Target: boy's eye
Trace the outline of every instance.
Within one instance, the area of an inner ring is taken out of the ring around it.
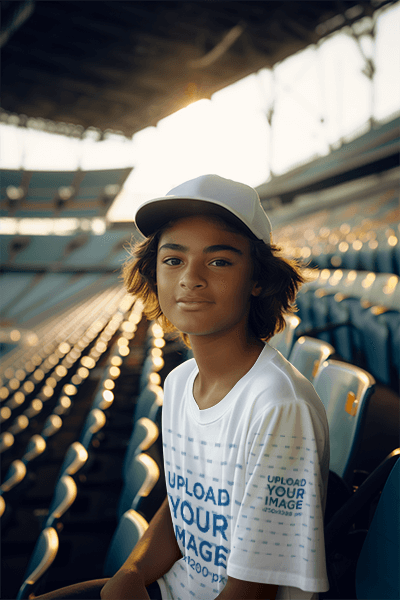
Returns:
[[[215,259],[210,263],[211,265],[219,267],[230,266],[232,263],[226,260],[222,259]]]
[[[169,258],[164,260],[163,263],[172,266],[176,266],[182,263],[181,259],[174,257],[173,258]]]

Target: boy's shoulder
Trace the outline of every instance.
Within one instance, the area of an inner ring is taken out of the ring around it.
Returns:
[[[180,381],[185,378],[189,376],[197,366],[196,362],[194,358],[189,359],[185,360],[169,372],[165,380],[164,384],[170,384],[176,381]]]

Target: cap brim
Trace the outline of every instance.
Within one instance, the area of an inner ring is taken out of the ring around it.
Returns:
[[[135,222],[138,229],[145,237],[148,237],[172,221],[184,217],[204,215],[216,215],[221,217],[228,222],[251,237],[255,237],[249,228],[237,217],[229,210],[215,202],[208,199],[200,198],[187,198],[168,196],[167,197],[157,198],[144,203],[138,210],[135,217]]]

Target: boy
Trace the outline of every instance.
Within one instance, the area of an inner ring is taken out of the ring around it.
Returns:
[[[137,211],[135,223],[146,239],[135,248],[133,259],[124,266],[126,289],[144,300],[146,316],[160,321],[166,331],[178,330],[195,356],[181,365],[166,378],[162,421],[167,497],[145,533],[121,569],[102,587],[101,598],[115,600],[153,598],[188,600],[277,598],[312,599],[328,589],[324,550],[323,520],[329,464],[329,437],[325,411],[312,385],[266,342],[284,326],[284,314],[290,312],[303,278],[297,266],[278,256],[278,249],[271,244],[271,226],[254,188],[213,175],[205,175],[178,186],[165,197],[146,202]]]
[[[314,593],[328,590],[324,559],[323,515],[329,464],[329,435],[324,409],[311,384],[265,342],[283,326],[283,313],[289,311],[303,278],[296,266],[279,257],[270,240],[271,226],[254,189],[210,174],[185,183],[160,198],[143,204],[136,213],[136,224],[147,239],[136,249],[134,261],[125,266],[125,280],[129,291],[144,299],[148,317],[158,318],[166,330],[178,329],[191,347],[195,358],[179,366],[165,381],[163,416],[163,445],[168,498],[126,564],[103,588],[102,598],[146,598],[145,586],[159,579],[162,598],[193,599],[312,598]]]

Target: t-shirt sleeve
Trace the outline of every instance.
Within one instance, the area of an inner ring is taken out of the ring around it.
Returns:
[[[328,585],[325,562],[323,519],[323,494],[320,464],[327,442],[323,427],[314,411],[304,402],[283,402],[272,407],[256,420],[248,433],[246,467],[241,498],[237,496],[233,499],[239,506],[238,515],[232,531],[231,551],[227,567],[228,575],[243,580],[295,587],[310,592],[327,591]]]

